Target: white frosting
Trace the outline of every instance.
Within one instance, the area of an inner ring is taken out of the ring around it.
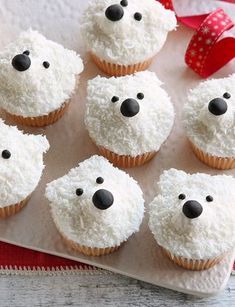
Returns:
[[[24,134],[15,127],[13,126],[8,126],[0,119],[0,198],[0,208],[15,204],[23,200],[33,192],[38,184],[44,168],[43,159],[43,155],[49,148],[49,144],[45,136]],[[10,151],[11,155],[9,159],[4,159],[1,154],[5,150]]]
[[[123,171],[116,168],[104,158],[100,156],[92,156],[92,157],[80,163],[78,167],[71,169],[68,174],[48,184],[46,191],[46,197],[49,199],[53,218],[59,230],[69,239],[81,245],[92,247],[104,248],[119,245],[134,233],[138,231],[144,215],[144,202],[141,189],[135,180]],[[105,189],[112,193],[114,198],[114,202],[112,206],[105,210],[101,210],[95,207],[92,201],[93,194],[100,189]],[[96,177],[102,177],[105,181],[101,184],[96,184]],[[82,188],[84,193],[80,196],[76,195],[76,188]]]
[[[101,58],[112,63],[124,65],[134,64],[145,60],[154,56],[162,47],[167,37],[168,31],[173,30],[176,26],[176,19],[173,12],[164,8],[160,3],[155,0],[128,0],[128,6],[123,8],[124,14],[122,19],[114,22],[105,17],[105,10],[111,5],[120,3],[120,1],[110,0],[94,0],[89,3],[88,7],[84,13],[81,24],[81,31],[88,51],[92,52]],[[137,12],[141,13],[142,17],[141,21],[134,20],[134,14]]]
[[[235,180],[233,177],[224,175],[212,176],[205,174],[198,173],[191,175],[179,170],[171,169],[164,172],[160,177],[158,196],[154,199],[150,205],[150,215],[149,226],[158,244],[165,248],[175,255],[192,259],[209,259],[220,255],[235,247]],[[189,200],[196,200],[202,205],[203,209],[202,213],[198,218],[190,219],[183,214],[182,209],[184,203]],[[213,197],[213,202],[207,202],[205,197],[209,195]],[[179,194],[184,193],[187,197],[183,200],[178,199]]]
[[[82,59],[73,51],[69,50],[58,44],[47,39],[36,31],[29,30],[22,32],[17,40],[7,46],[0,54],[0,106],[10,113],[26,117],[33,117],[45,115],[61,107],[64,102],[71,97],[76,85],[76,75],[83,71]],[[22,54],[25,50],[29,50],[30,54],[31,66],[26,71],[19,71],[14,68],[11,63],[13,58],[18,54]],[[50,63],[50,66],[47,70],[43,65],[44,60]]]
[[[235,75],[229,76],[231,77],[220,79],[213,79],[201,83],[194,89],[190,91],[187,102],[185,103],[184,110],[184,124],[188,137],[194,144],[205,152],[218,157],[235,157],[235,85],[234,87],[235,79]],[[226,113],[220,116],[216,116],[209,112],[208,107],[209,102],[215,98],[223,98],[228,105],[228,109]],[[228,92],[231,96],[230,100],[222,97],[225,92]]]
[[[146,72],[140,72],[130,76],[106,78],[98,76],[95,79],[88,81],[88,88],[85,121],[90,136],[96,144],[104,147],[120,155],[129,155],[136,156],[148,152],[157,151],[168,136],[172,128],[174,120],[174,111],[173,106],[168,95],[161,87],[161,83],[154,72],[144,71]],[[132,98],[139,102],[140,109],[139,113],[132,117],[124,117],[120,111],[121,103],[128,98]],[[111,102],[112,96],[118,96],[120,100],[115,103]],[[137,93],[144,93],[144,100],[137,99]]]

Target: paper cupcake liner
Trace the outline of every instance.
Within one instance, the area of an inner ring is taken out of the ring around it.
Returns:
[[[190,141],[191,146],[194,153],[197,157],[200,160],[207,165],[214,168],[222,170],[226,170],[235,168],[235,157],[219,157],[213,156],[203,151],[196,146]]]
[[[51,112],[47,115],[35,117],[25,117],[8,113],[6,111],[8,118],[13,120],[18,124],[27,126],[38,127],[43,127],[54,123],[62,117],[68,108],[69,104],[69,100],[68,102],[66,102],[58,109],[52,112]]]
[[[142,165],[146,163],[152,159],[156,154],[158,152],[152,151],[154,152],[149,152],[144,154],[133,157],[129,155],[119,155],[101,146],[98,146],[100,153],[110,161],[114,164],[113,165],[124,168],[129,168]]]
[[[173,254],[167,250],[163,248],[162,249],[164,254],[168,256],[174,263],[186,269],[191,270],[197,271],[204,270],[208,269],[219,263],[225,256],[225,254],[219,256],[214,258],[205,260],[195,259],[190,259],[178,256],[177,256]]]
[[[100,256],[109,254],[117,250],[120,246],[121,245],[117,246],[109,247],[105,248],[89,247],[81,245],[69,239],[65,236],[58,230],[63,239],[67,246],[78,252],[79,252],[87,256]]]
[[[115,77],[122,76],[132,74],[139,71],[143,71],[147,69],[150,65],[152,62],[153,58],[151,58],[145,61],[138,63],[130,65],[121,65],[108,62],[98,57],[92,53],[91,52],[91,57],[93,61],[101,71],[102,71],[108,75],[113,76],[117,76]]]
[[[27,203],[30,197],[30,196],[28,197],[22,201],[16,204],[7,206],[2,208],[0,208],[0,218],[4,219],[14,215],[20,211]]]

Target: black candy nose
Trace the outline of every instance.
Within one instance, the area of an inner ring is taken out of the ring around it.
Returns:
[[[12,60],[12,65],[16,70],[20,71],[24,71],[28,69],[29,69],[30,65],[31,65],[31,61],[29,57],[25,54],[19,54],[15,56]]]
[[[128,117],[132,117],[138,114],[138,113],[140,109],[139,104],[135,99],[129,98],[125,100],[124,100],[121,105],[120,110],[123,116]]]
[[[105,210],[109,208],[113,203],[114,202],[114,198],[112,194],[112,193],[107,190],[103,189],[100,189],[95,192],[92,198],[92,201],[95,207],[101,210]]]
[[[210,112],[216,116],[219,116],[224,114],[225,113],[226,113],[228,107],[226,101],[224,99],[220,98],[216,98],[214,99],[209,102],[208,108]]]
[[[124,10],[123,9],[120,5],[115,4],[110,6],[106,9],[105,14],[105,16],[111,21],[118,21],[122,18],[124,14]]]
[[[182,210],[184,214],[187,218],[192,219],[196,218],[200,216],[203,210],[203,208],[200,203],[194,200],[190,200],[184,203]]]

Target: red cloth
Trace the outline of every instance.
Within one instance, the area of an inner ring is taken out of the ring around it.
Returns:
[[[196,30],[189,44],[185,54],[185,61],[188,66],[203,78],[209,77],[235,57],[235,38],[231,36],[227,31],[233,27],[234,23],[226,13],[220,8],[210,13],[202,15],[197,15],[184,17],[178,16],[176,11],[177,19],[185,25]],[[167,8],[175,11],[174,9],[173,0],[160,0],[161,3]],[[235,3],[235,0],[219,0],[226,2]],[[222,39],[220,37],[224,35]]]
[[[18,269],[24,267],[29,267],[30,269],[34,268],[38,268],[42,269],[45,268],[50,269],[58,267],[65,269],[66,267],[75,268],[77,267],[82,268],[91,268],[93,267],[82,263],[70,260],[60,257],[50,255],[45,253],[39,252],[24,248],[9,244],[8,243],[0,242],[0,267],[4,269],[5,268],[9,268]]]

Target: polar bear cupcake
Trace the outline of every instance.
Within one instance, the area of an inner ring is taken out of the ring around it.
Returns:
[[[168,32],[176,28],[176,19],[173,12],[164,8],[160,3],[154,0],[115,0],[96,0],[90,2],[84,14],[81,25],[81,30],[87,49],[90,53],[93,60],[100,69],[109,75],[118,76],[129,74],[147,69],[156,53],[161,49],[166,40]]]
[[[1,188],[0,195],[0,218],[6,218],[16,213],[25,206],[29,197],[37,186],[41,177],[44,168],[43,159],[43,155],[49,148],[49,144],[46,137],[38,135],[30,135],[24,134],[15,127],[5,125],[1,119],[0,121],[0,179],[0,184]]]
[[[174,120],[174,110],[168,94],[161,88],[161,83],[157,77],[153,72],[146,71],[137,73],[133,75],[116,78],[114,77],[107,79],[99,76],[88,82],[87,101],[85,119],[85,123],[90,136],[99,148],[101,153],[116,165],[122,167],[131,167],[143,164],[151,159],[159,149],[162,144],[167,138],[172,128]]]
[[[189,93],[188,99],[184,107],[184,123],[187,135],[192,146],[193,151],[200,160],[209,166],[220,169],[230,169],[235,167],[235,86],[235,75],[222,79],[214,79],[203,82]]]
[[[83,65],[81,59],[74,51],[69,50],[58,44],[47,39],[35,31],[30,30],[22,32],[17,40],[6,47],[0,54],[0,106],[19,124],[30,126],[44,126],[53,123],[59,119],[65,112],[76,85],[76,76],[83,71]]]
[[[191,175],[179,170],[171,169],[161,174],[159,185],[159,194],[150,205],[150,215],[149,226],[157,242],[163,249],[166,255],[177,264],[187,269],[196,270],[208,269],[220,261],[229,251],[235,247],[235,179],[230,176],[221,175],[215,176],[199,173]]]
[[[58,230],[68,245],[74,249],[84,254],[89,255],[98,256],[110,253],[114,251],[134,233],[138,231],[144,215],[144,202],[141,189],[135,180],[123,171],[113,167],[106,159],[100,156],[92,156],[92,157],[80,163],[78,167],[71,169],[68,174],[48,184],[46,191],[46,196],[50,202],[52,216]]]

